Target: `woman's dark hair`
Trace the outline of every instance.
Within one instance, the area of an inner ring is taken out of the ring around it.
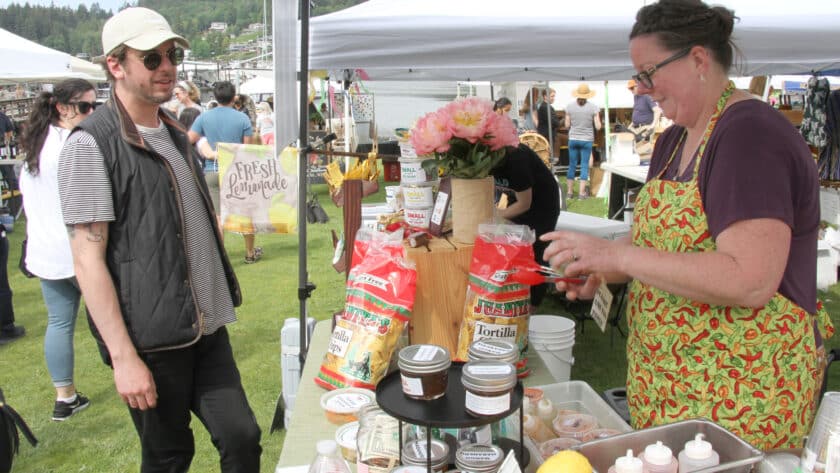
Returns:
[[[94,89],[93,85],[82,79],[67,79],[54,86],[53,92],[42,92],[32,106],[30,116],[24,125],[21,137],[21,147],[26,154],[25,163],[29,172],[34,176],[39,174],[40,153],[47,136],[50,124],[56,124],[60,118],[56,105],[59,103],[67,105],[84,93]]]
[[[190,107],[182,110],[178,118],[179,122],[189,131],[193,123],[198,116],[201,112],[199,109]]]
[[[494,104],[493,111],[496,111],[504,108],[504,107],[509,105],[512,106],[512,104],[511,100],[506,97],[502,97],[497,100],[496,100]]]
[[[630,34],[630,39],[647,34],[655,35],[664,48],[671,51],[677,51],[699,45],[710,50],[715,60],[728,72],[733,64],[733,54],[739,51],[731,39],[736,17],[733,11],[721,6],[709,6],[699,0],[659,0],[661,1],[643,7],[637,12],[636,19]]]

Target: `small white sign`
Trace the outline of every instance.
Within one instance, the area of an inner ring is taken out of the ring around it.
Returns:
[[[601,330],[605,333],[606,325],[609,315],[613,299],[613,294],[609,289],[606,282],[601,284],[596,292],[591,308],[591,316],[595,321]]]

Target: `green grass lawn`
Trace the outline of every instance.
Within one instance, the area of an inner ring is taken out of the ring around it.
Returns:
[[[139,445],[127,410],[115,392],[111,371],[101,362],[83,314],[79,317],[76,334],[76,380],[78,388],[92,399],[90,408],[65,422],[57,423],[50,420],[54,399],[54,393],[43,356],[43,339],[46,317],[38,280],[24,278],[17,269],[24,224],[20,220],[10,238],[9,274],[17,321],[26,327],[27,335],[14,343],[0,347],[0,384],[8,401],[26,420],[40,441],[37,449],[22,443],[13,472],[99,472],[106,473],[139,471]],[[263,260],[253,265],[244,265],[244,246],[239,235],[227,234],[225,243],[238,275],[245,303],[237,310],[239,321],[228,328],[246,392],[263,432],[262,472],[273,472],[281,450],[285,432],[269,433],[281,387],[279,334],[284,319],[298,316],[298,235],[259,235],[257,241],[265,253]],[[343,307],[343,280],[330,266],[332,254],[329,229],[342,230],[341,211],[329,201],[325,185],[314,187],[331,219],[328,224],[308,226],[308,264],[311,281],[318,286],[308,304],[310,315],[321,320]],[[610,326],[603,334],[592,321],[586,321],[583,333],[578,332],[574,352],[575,363],[571,378],[587,381],[597,392],[623,385],[625,376],[624,339]],[[192,472],[219,471],[217,454],[200,422],[192,424],[196,440],[196,451]],[[591,198],[584,201],[569,201],[569,211],[601,216],[607,212],[604,199]],[[823,294],[836,325],[840,327],[840,284]],[[548,297],[540,308],[541,314],[565,314],[560,295]],[[840,390],[840,371],[835,367],[829,389]],[[384,201],[384,184],[379,193],[369,197],[365,201]],[[840,336],[830,340],[830,347],[840,347]],[[320,356],[313,356],[309,362],[320,363]]]

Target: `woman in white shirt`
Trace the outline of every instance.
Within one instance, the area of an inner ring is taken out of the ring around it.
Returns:
[[[266,102],[261,102],[256,106],[257,114],[256,123],[257,125],[262,144],[269,145],[274,144],[274,114],[270,105]]]
[[[43,297],[49,315],[44,344],[45,356],[57,397],[52,417],[53,421],[62,421],[89,406],[89,400],[76,390],[73,377],[74,365],[73,335],[81,295],[74,273],[74,266],[67,231],[63,221],[58,191],[58,159],[63,145],[73,128],[92,113],[96,106],[95,90],[91,84],[81,79],[68,79],[56,85],[53,92],[43,92],[34,104],[22,138],[22,143],[26,156],[19,183],[27,219],[27,249],[25,257],[26,268],[40,279]]]

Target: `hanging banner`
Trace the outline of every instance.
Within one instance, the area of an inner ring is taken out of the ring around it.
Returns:
[[[286,147],[278,158],[273,156],[273,146],[217,143],[219,169],[220,201],[220,212],[224,230],[243,234],[264,233],[295,233],[297,229],[298,201],[297,188],[298,184],[297,167],[298,152],[296,148]]]

